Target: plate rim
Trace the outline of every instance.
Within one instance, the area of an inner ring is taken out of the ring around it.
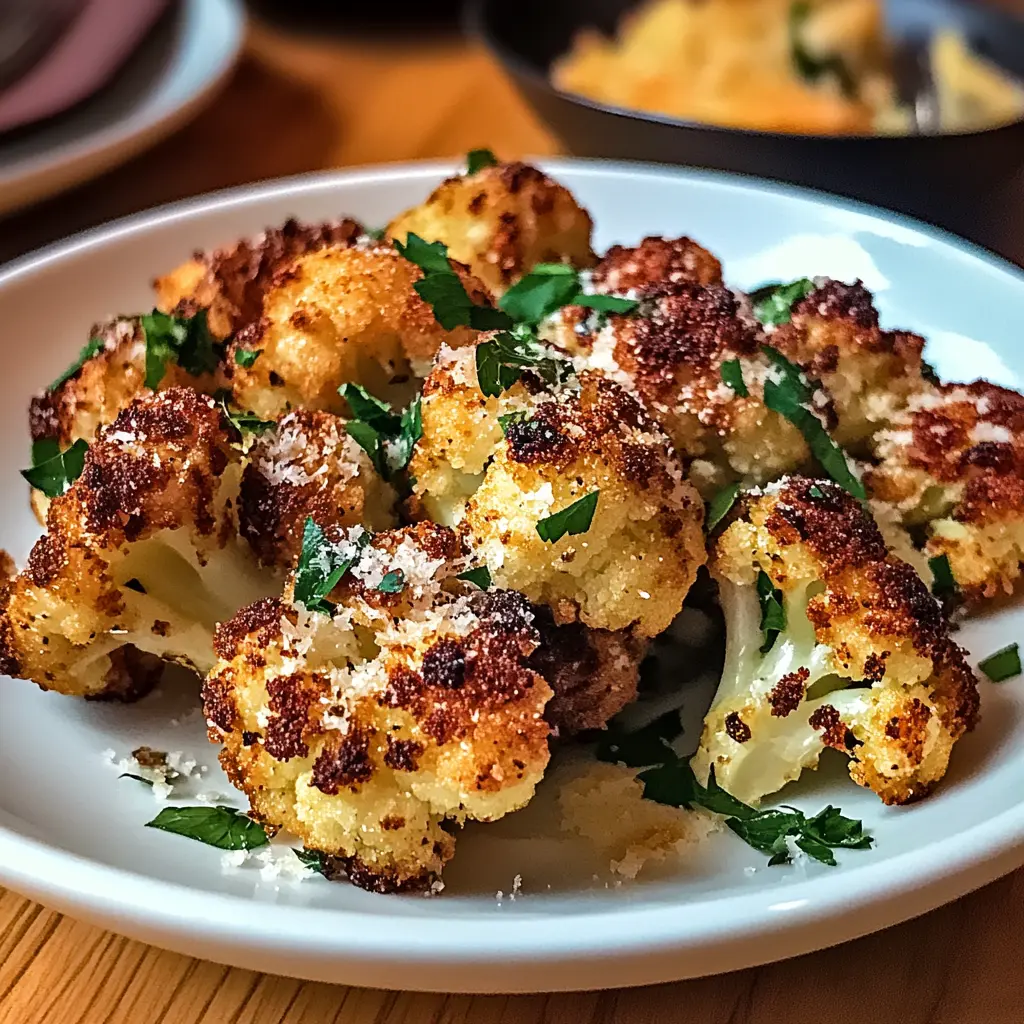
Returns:
[[[138,111],[70,142],[59,143],[47,150],[0,165],[0,215],[7,215],[73,188],[131,159],[187,123],[223,85],[240,58],[245,38],[246,15],[242,0],[176,0],[181,15],[193,34],[202,30],[202,23],[209,20],[212,4],[216,3],[229,30],[223,39],[218,60],[206,68],[203,77],[195,81],[188,95],[181,103],[155,111]]]
[[[241,896],[198,889],[105,864],[25,834],[14,816],[0,810],[0,883],[118,932],[184,952],[201,939],[204,957],[251,967],[253,957],[287,950],[288,960],[277,969],[297,976],[359,984],[387,984],[381,979],[402,973],[401,988],[431,991],[545,991],[654,983],[745,967],[826,947],[921,914],[993,880],[1024,863],[1024,797],[1020,803],[960,833],[873,864],[844,864],[841,884],[822,885],[820,876],[731,896],[704,895],[685,904],[663,901],[569,912],[496,914],[493,919],[451,916],[432,929],[427,942],[417,930],[394,925],[430,918],[380,916],[370,910],[271,905]],[[106,224],[28,254],[0,268],[0,290],[98,247],[226,208],[386,181],[432,181],[453,171],[453,160],[388,164],[303,175],[224,190],[162,206]],[[861,215],[876,223],[905,228],[1024,286],[1024,272],[1010,262],[942,229],[877,207],[755,177],[621,161],[540,158],[537,163],[552,173],[636,181],[657,178],[712,186],[723,191],[779,195]],[[461,985],[431,983],[432,971],[465,968]],[[505,975],[510,964],[540,969],[548,980],[540,987],[531,973],[521,980]],[[578,984],[588,972],[604,979]],[[614,979],[606,958],[615,956]]]

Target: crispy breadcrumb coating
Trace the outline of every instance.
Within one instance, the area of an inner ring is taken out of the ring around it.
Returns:
[[[865,452],[872,434],[891,423],[913,395],[930,388],[922,375],[922,356],[925,340],[915,333],[879,329],[879,316],[870,294],[859,280],[852,284],[826,279],[793,306],[791,321],[775,330],[770,337],[771,344],[806,369],[810,376],[820,381],[833,400],[838,421],[832,435],[839,444],[856,452]]]
[[[713,254],[688,237],[668,239],[658,236],[648,236],[636,247],[615,245],[608,250],[594,269],[592,277],[592,287],[595,292],[616,294],[631,293],[644,297],[651,297],[668,292],[682,284],[707,286],[723,284],[721,263]]]
[[[811,456],[798,429],[763,404],[763,386],[772,366],[760,347],[766,341],[757,324],[741,310],[738,298],[721,284],[672,283],[672,269],[644,284],[637,273],[631,276],[634,293],[648,296],[636,312],[596,317],[584,307],[567,306],[548,321],[543,332],[554,344],[576,356],[579,364],[601,370],[637,395],[683,455],[695,460],[691,475],[707,498],[725,484],[738,480],[748,486],[765,483],[785,472],[804,466]],[[749,395],[741,396],[722,380],[722,363],[738,360]],[[822,402],[816,407],[827,423],[831,423],[828,397],[818,391]],[[604,260],[595,273],[595,282],[604,278]],[[613,283],[619,275],[614,269],[608,275]],[[618,254],[614,262],[621,265],[625,256]]]
[[[353,244],[363,233],[363,227],[355,220],[346,218],[307,225],[290,218],[279,228],[268,229],[253,238],[243,239],[209,253],[198,252],[188,261],[153,282],[158,298],[158,308],[167,313],[178,311],[190,315],[200,309],[207,309],[208,325],[216,338],[225,339],[260,317],[263,298],[278,272],[302,255],[330,246]]]
[[[257,602],[217,630],[219,662],[205,683],[203,698],[212,741],[224,744],[220,759],[231,780],[248,795],[254,815],[271,826],[284,826],[327,857],[333,872],[341,865],[354,885],[383,893],[430,887],[454,852],[453,822],[496,819],[528,802],[547,765],[549,727],[543,715],[552,690],[527,664],[539,641],[528,602],[508,591],[474,592],[450,579],[467,564],[455,533],[430,523],[377,535],[330,598],[337,602],[333,616],[310,612],[286,598]],[[406,584],[399,594],[374,590],[383,574],[402,568]]]
[[[332,538],[347,527],[361,525],[374,532],[396,525],[396,491],[380,478],[364,451],[346,432],[344,419],[327,412],[296,411],[282,418],[275,427],[260,436],[248,452],[240,490],[240,530],[263,565],[293,567],[300,555],[305,521],[310,516]]]
[[[486,564],[496,584],[523,592],[534,603],[549,605],[559,622],[579,620],[592,628],[614,630],[633,628],[638,636],[650,637],[664,630],[678,612],[705,554],[702,532],[703,502],[682,476],[682,468],[667,439],[634,398],[611,379],[593,370],[571,376],[559,386],[546,385],[530,371],[499,397],[486,397],[480,389],[473,349],[455,353],[445,351],[425,384],[422,409],[423,433],[410,465],[415,494],[428,516],[438,522],[460,526],[479,562]],[[538,533],[537,524],[596,491],[600,492],[593,518],[585,532],[546,542]],[[506,421],[504,432],[499,417],[518,416],[519,422]]]
[[[946,384],[912,396],[905,412],[873,439],[877,463],[864,477],[873,497],[892,506],[909,526],[927,524],[926,556],[947,556],[960,596],[973,608],[994,597],[1012,593],[1024,563],[1024,396],[983,380],[969,384]]]
[[[709,565],[718,584],[727,627],[726,662],[721,683],[706,721],[693,768],[704,777],[713,766],[720,785],[740,799],[754,803],[816,765],[824,747],[833,747],[850,757],[850,776],[889,804],[902,804],[926,795],[945,774],[955,741],[977,721],[979,701],[976,682],[962,651],[951,639],[940,609],[915,571],[889,553],[878,529],[859,503],[836,484],[823,480],[790,477],[739,500],[728,524],[714,540]],[[786,618],[770,649],[764,651],[759,594],[776,590]]]
[[[5,674],[31,679],[42,687],[73,695],[135,697],[146,683],[132,680],[123,663],[132,646],[142,653],[147,683],[155,683],[157,659],[175,660],[204,673],[213,664],[212,635],[216,622],[275,587],[271,574],[257,570],[253,558],[237,534],[237,500],[242,460],[234,430],[225,424],[214,401],[186,388],[174,388],[134,400],[97,438],[88,451],[81,477],[49,506],[46,534],[35,544],[25,569],[5,587],[0,618],[0,660]]]
[[[520,163],[507,163],[487,167],[472,175],[455,176],[446,180],[420,205],[398,216],[387,228],[387,237],[404,241],[410,231],[429,241],[443,241],[452,258],[468,265],[494,296],[499,296],[540,262],[568,263],[580,268],[592,265],[591,218],[568,190],[534,167]]]
[[[337,389],[345,383],[358,383],[375,395],[404,405],[416,391],[416,378],[424,376],[441,344],[457,347],[471,343],[477,333],[465,326],[446,331],[437,321],[432,310],[413,289],[423,272],[386,243],[368,243],[352,246],[329,246],[300,257],[277,272],[264,292],[260,317],[236,336],[224,364],[236,404],[265,418],[275,418],[292,409],[347,411]],[[481,286],[462,266],[452,263],[473,301],[483,305],[489,301]],[[250,367],[239,365],[236,358],[241,350],[260,353]]]

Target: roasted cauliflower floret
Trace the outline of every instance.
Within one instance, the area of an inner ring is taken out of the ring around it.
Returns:
[[[534,167],[520,163],[505,163],[486,167],[476,173],[452,177],[443,182],[424,203],[398,216],[387,228],[388,237],[404,242],[411,231],[428,241],[444,242],[452,258],[466,264],[497,298],[539,263],[568,263],[578,268],[592,266],[591,235],[593,221],[568,190]]]
[[[240,528],[262,565],[293,567],[301,552],[305,520],[310,517],[332,537],[345,528],[361,524],[373,532],[395,526],[396,491],[377,474],[364,450],[347,434],[344,419],[327,412],[296,411],[283,418],[250,447],[240,489]]]
[[[697,776],[706,778],[712,767],[719,783],[737,798],[753,804],[816,765],[825,747],[833,747],[850,758],[850,776],[889,804],[901,804],[926,795],[945,774],[955,741],[978,720],[978,691],[962,650],[951,640],[940,608],[912,567],[888,554],[882,536],[859,503],[831,481],[788,477],[760,493],[741,498],[729,524],[713,542],[708,565],[719,586],[727,633],[725,668],[693,762]]]
[[[960,595],[970,607],[1013,590],[1024,563],[1024,396],[984,381],[968,384],[942,385],[913,396],[904,412],[893,421],[889,429],[878,432],[873,442],[877,463],[864,476],[873,498],[891,505],[908,526],[928,525],[924,553],[931,558],[946,556]]]
[[[221,761],[233,782],[248,795],[254,815],[266,823],[287,828],[326,858],[332,873],[342,866],[352,883],[377,892],[390,892],[430,887],[454,852],[453,823],[494,820],[528,803],[547,765],[549,728],[543,713],[552,691],[527,662],[539,643],[528,602],[509,591],[474,592],[450,578],[466,564],[454,532],[427,523],[379,535],[360,554],[353,531],[345,542],[356,564],[330,595],[334,614],[313,613],[290,599],[264,600],[242,611],[217,631],[220,660],[203,687],[211,740],[224,744]],[[401,592],[381,592],[381,580],[401,570]]]
[[[912,396],[930,387],[922,374],[922,353],[926,340],[911,332],[882,330],[872,297],[859,280],[851,285],[825,279],[792,307],[791,321],[771,332],[770,343],[820,381],[833,400],[838,421],[833,435],[838,443],[854,451],[865,452],[872,434],[892,422]]]
[[[702,501],[684,476],[668,440],[633,397],[614,381],[595,371],[572,375],[565,362],[546,362],[547,370],[569,375],[561,384],[548,385],[530,369],[501,394],[489,397],[482,392],[477,371],[478,351],[444,352],[425,383],[422,410],[423,433],[410,465],[414,494],[430,519],[460,527],[479,562],[487,566],[496,585],[522,591],[532,602],[549,606],[560,623],[577,620],[595,629],[620,630],[632,627],[640,637],[657,635],[673,620],[704,558]]]
[[[800,431],[777,412],[770,411],[763,402],[764,383],[773,366],[761,347],[765,339],[756,323],[742,313],[736,296],[724,286],[651,281],[646,287],[649,295],[635,313],[595,316],[583,307],[566,306],[544,326],[544,335],[559,347],[575,355],[579,363],[604,371],[638,396],[682,454],[695,460],[690,475],[707,498],[726,483],[761,484],[809,463],[810,453]],[[738,362],[748,395],[740,394],[723,380],[722,364]],[[830,406],[821,392],[820,414],[829,422]],[[595,274],[595,281],[603,277],[602,263]]]
[[[135,398],[147,392],[147,347],[143,317],[120,317],[94,327],[77,360],[51,385],[32,399],[29,414],[32,442],[53,441],[63,450],[78,440],[92,441],[98,429],[110,423]],[[183,386],[211,394],[222,382],[214,354],[210,353],[207,358],[196,360],[210,370],[192,374],[171,357],[164,361],[158,387],[162,389]],[[32,505],[41,523],[45,523],[48,502],[41,491],[32,491]],[[203,331],[203,325],[196,323],[193,330]]]
[[[268,229],[259,235],[207,253],[198,252],[190,260],[154,281],[159,308],[166,313],[184,312],[190,315],[199,310],[206,310],[210,330],[218,339],[225,339],[260,317],[264,293],[270,288],[276,275],[298,257],[329,246],[352,244],[364,233],[361,224],[346,218],[305,225],[293,219],[276,229]]]
[[[600,260],[591,276],[594,292],[616,294],[630,293],[644,298],[666,293],[681,284],[707,286],[723,284],[721,263],[713,254],[688,237],[668,239],[658,236],[648,236],[639,245],[632,247],[617,245],[611,247]]]
[[[186,388],[174,388],[138,399],[102,429],[87,453],[81,476],[49,506],[46,534],[34,545],[25,570],[7,583],[0,616],[0,656],[5,674],[30,679],[45,689],[86,696],[137,696],[143,687],[124,662],[141,662],[150,685],[156,679],[154,657],[179,662],[205,673],[213,664],[212,634],[216,623],[231,616],[238,608],[275,589],[274,577],[258,568],[237,530],[237,501],[242,467],[234,430],[225,424],[214,401]]]
[[[345,383],[358,383],[376,396],[404,405],[416,391],[416,378],[426,374],[441,344],[457,347],[471,343],[477,333],[466,326],[447,331],[436,321],[432,308],[413,290],[423,272],[387,243],[368,243],[352,246],[329,246],[300,257],[280,270],[264,293],[260,318],[238,333],[224,365],[236,404],[265,418],[275,418],[294,408],[345,412],[345,404],[337,390]],[[453,264],[473,302],[484,305],[489,301],[480,284],[459,265]]]

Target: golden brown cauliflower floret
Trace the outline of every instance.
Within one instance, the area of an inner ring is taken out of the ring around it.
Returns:
[[[770,336],[771,344],[821,382],[834,401],[838,421],[833,435],[838,443],[855,451],[866,451],[871,436],[898,415],[912,395],[930,387],[922,376],[922,353],[926,340],[910,332],[881,330],[872,297],[859,280],[850,285],[827,279],[793,306],[791,321],[777,328]]]
[[[387,236],[404,242],[411,231],[430,242],[439,241],[446,245],[452,258],[466,264],[497,298],[540,262],[568,263],[579,268],[592,266],[591,219],[568,190],[534,167],[520,163],[506,163],[487,167],[472,175],[455,176],[444,181],[424,203],[400,215],[388,225]]]
[[[215,624],[275,587],[270,573],[259,571],[238,533],[236,519],[241,460],[235,431],[224,423],[214,401],[182,387],[138,398],[101,432],[87,453],[81,476],[49,506],[46,534],[34,545],[25,570],[7,584],[0,621],[0,656],[5,674],[31,679],[45,689],[86,696],[138,696],[145,684],[132,678],[125,660],[136,662],[149,684],[156,680],[156,658],[180,662],[205,673],[213,663],[212,637]]]
[[[424,387],[422,411],[423,433],[410,465],[415,494],[430,519],[459,527],[497,585],[523,592],[531,601],[551,607],[558,622],[579,620],[593,628],[613,630],[633,628],[638,636],[650,637],[664,630],[678,612],[705,554],[702,532],[703,505],[695,490],[683,479],[682,468],[667,439],[632,396],[610,378],[591,370],[549,387],[530,370],[500,396],[486,397],[479,387],[475,351],[444,352]],[[594,502],[591,518],[551,541],[542,537],[537,525],[581,501]]]
[[[305,521],[309,516],[331,536],[348,527],[361,525],[374,532],[396,525],[395,505],[398,498],[393,488],[380,478],[363,449],[347,434],[344,419],[327,412],[296,411],[284,417],[249,449],[241,485],[239,514],[241,530],[262,564],[293,567],[300,555]]]
[[[583,307],[567,306],[545,324],[544,335],[587,365],[604,371],[636,394],[683,454],[695,460],[690,475],[707,498],[726,483],[760,484],[808,463],[811,455],[798,429],[763,403],[763,384],[772,366],[760,347],[765,340],[757,324],[742,314],[736,295],[722,285],[652,283],[648,285],[650,295],[635,314],[611,314],[597,318]],[[722,364],[738,360],[749,395],[741,396],[722,380]],[[820,412],[828,419],[828,402],[823,394]]]
[[[216,338],[225,339],[260,317],[263,297],[278,272],[300,256],[330,246],[352,244],[364,233],[361,224],[351,219],[347,218],[305,225],[293,219],[276,229],[268,229],[259,235],[207,253],[198,252],[187,262],[154,281],[159,307],[164,312],[184,311],[189,315],[201,309],[206,310],[210,329]]]
[[[714,540],[708,566],[719,585],[727,632],[726,658],[722,680],[705,723],[693,768],[704,778],[713,767],[720,785],[739,799],[754,803],[816,765],[823,749],[833,747],[850,758],[850,776],[889,804],[902,804],[928,794],[945,774],[955,741],[978,720],[978,687],[961,649],[951,640],[940,608],[914,569],[889,554],[880,532],[858,502],[831,481],[789,477],[739,501],[726,528]]]
[[[912,397],[904,413],[876,435],[873,445],[877,462],[864,476],[872,497],[892,506],[908,526],[927,524],[926,554],[930,557],[947,556],[959,592],[969,606],[1013,591],[1024,563],[1024,396],[982,380],[971,384],[942,385]]]
[[[337,392],[344,383],[358,383],[378,397],[404,404],[416,392],[415,378],[425,376],[441,344],[457,347],[471,343],[477,333],[466,326],[446,331],[414,289],[423,272],[386,243],[370,243],[353,246],[330,246],[300,257],[280,270],[264,293],[260,317],[237,335],[226,360],[226,371],[236,404],[265,418],[275,418],[294,408],[345,412],[345,404]],[[480,284],[459,265],[453,264],[472,300],[480,305],[489,302]],[[260,352],[249,367],[238,365],[237,352]]]
[[[634,247],[616,245],[611,247],[600,260],[592,275],[592,284],[594,292],[620,294],[627,292],[646,297],[662,294],[681,284],[706,286],[723,284],[721,263],[713,254],[688,237],[668,239],[658,236],[650,236]]]
[[[376,535],[331,596],[333,615],[310,612],[289,599],[259,601],[222,626],[216,635],[220,661],[203,686],[211,741],[224,743],[221,760],[231,780],[248,795],[254,815],[266,823],[287,828],[324,856],[330,874],[343,869],[354,884],[380,893],[430,887],[455,851],[451,823],[494,820],[528,803],[547,766],[549,728],[542,714],[552,690],[527,664],[539,641],[526,600],[508,591],[473,592],[450,578],[467,564],[454,532],[431,524]],[[405,586],[398,594],[379,592],[380,579],[401,569]]]

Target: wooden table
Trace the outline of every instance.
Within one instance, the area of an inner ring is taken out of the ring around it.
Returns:
[[[632,991],[528,997],[463,997],[374,991],[300,982],[220,966],[157,950],[60,916],[10,892],[0,891],[0,1024],[421,1024],[561,1022],[747,1024],[817,1024],[821,1022],[993,1024],[1024,1021],[1024,873],[1018,873],[925,917],[854,943],[784,963],[716,978]],[[223,94],[187,129],[132,163],[77,191],[7,221],[0,232],[0,257],[5,259],[95,223],[180,197],[253,180],[348,164],[453,155],[485,143],[505,155],[555,152],[557,147],[481,51],[450,37],[376,41],[371,38],[299,39],[257,23],[251,31],[246,57]]]

